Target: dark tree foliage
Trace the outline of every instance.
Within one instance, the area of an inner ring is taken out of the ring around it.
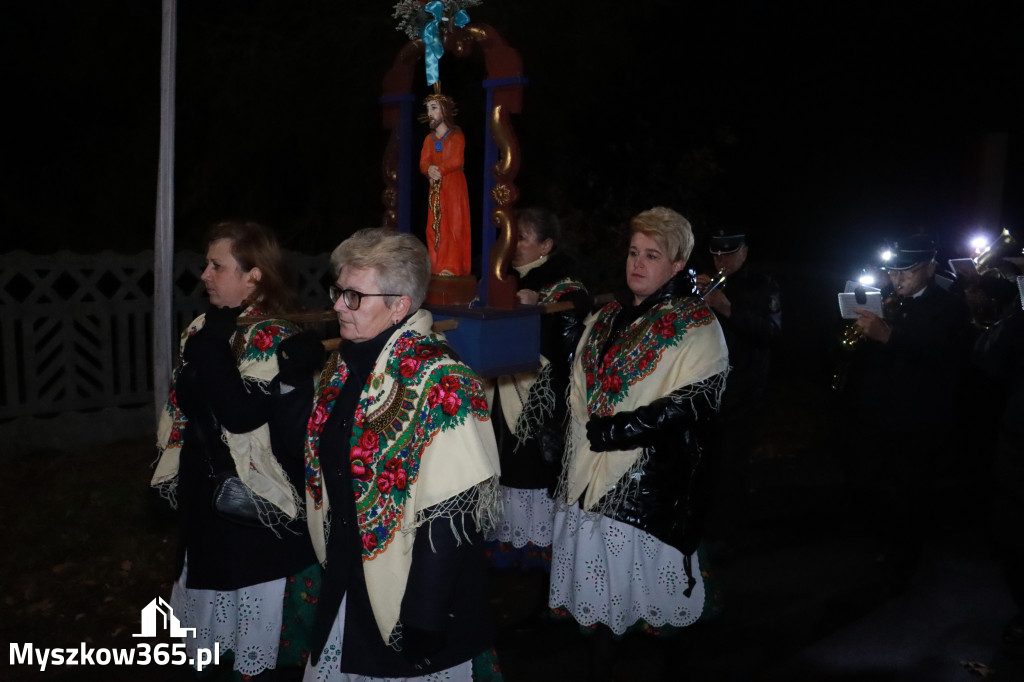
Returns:
[[[1006,189],[1021,185],[1023,90],[1019,85],[1021,7],[1010,2],[790,3],[737,0],[709,3],[645,0],[628,3],[488,0],[470,12],[472,20],[490,23],[522,54],[528,79],[523,112],[515,122],[523,153],[520,203],[552,206],[567,224],[567,244],[590,266],[592,280],[608,284],[620,276],[624,226],[630,215],[658,203],[674,207],[692,219],[699,241],[715,227],[737,223],[759,230],[761,257],[849,258],[850,250],[866,251],[884,234],[920,226],[954,234],[976,220],[985,134],[1008,132]],[[389,1],[180,0],[177,79],[176,229],[179,248],[201,248],[200,235],[213,220],[247,217],[269,223],[291,250],[327,250],[356,228],[379,223],[382,214],[380,164],[386,138],[380,124],[381,79],[407,38],[396,30]],[[7,248],[135,251],[152,247],[159,127],[160,2],[42,0],[5,6],[0,28],[7,121],[0,164],[0,212]],[[1020,193],[1008,191],[1002,205],[1002,223],[1019,227],[1022,217]],[[459,123],[468,129],[481,126],[469,95]],[[444,57],[441,78],[474,71]]]

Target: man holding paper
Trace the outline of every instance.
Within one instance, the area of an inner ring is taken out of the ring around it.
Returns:
[[[968,312],[964,302],[934,282],[936,246],[927,235],[916,235],[896,243],[893,256],[884,266],[893,285],[893,297],[886,300],[886,318],[859,307],[855,330],[865,339],[856,355],[850,378],[857,427],[855,438],[851,439],[851,477],[855,490],[860,493],[858,514],[864,515],[881,542],[879,560],[890,568],[895,587],[904,587],[915,567],[923,531],[928,528],[926,487],[950,460],[946,452],[957,381],[967,361]]]

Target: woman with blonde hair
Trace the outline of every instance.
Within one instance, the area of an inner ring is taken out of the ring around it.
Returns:
[[[706,608],[697,550],[699,546],[703,460],[699,428],[716,413],[728,368],[728,356],[721,328],[712,311],[696,296],[685,265],[694,244],[689,222],[675,211],[659,206],[633,217],[626,265],[627,291],[589,317],[574,363],[569,403],[570,425],[563,471],[557,494],[550,605],[596,633],[592,675],[612,677],[616,639],[635,629],[665,634],[696,622]]]

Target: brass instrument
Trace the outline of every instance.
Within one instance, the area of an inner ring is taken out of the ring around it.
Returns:
[[[859,333],[856,328],[856,320],[846,320],[840,333],[840,346],[842,351],[850,351],[855,349],[859,344],[863,337]]]
[[[1011,279],[1003,270],[998,267],[998,261],[1010,255],[1022,255],[1022,246],[1005,227],[999,236],[992,242],[977,256],[973,260],[979,275],[983,276],[991,273],[1003,279]]]
[[[972,259],[977,273],[976,277],[972,274],[968,276],[964,292],[971,314],[971,322],[974,327],[983,330],[989,329],[994,323],[1008,314],[1007,306],[993,293],[999,285],[1011,289],[1004,282],[1008,282],[1012,284],[1016,275],[1003,259],[1015,255],[1021,255],[1022,246],[1005,227],[999,236],[994,240],[978,255]],[[1000,283],[991,282],[987,285],[980,279],[984,277],[1005,281]]]
[[[726,281],[727,277],[723,268],[719,270],[711,280],[706,288],[699,293],[700,299],[705,300],[707,296]]]
[[[844,321],[843,327],[840,333],[840,345],[841,351],[852,351],[858,346],[863,338],[856,327],[857,319],[848,319]],[[859,287],[855,290],[858,304],[864,304],[867,300],[862,298],[864,295],[864,289]],[[883,304],[883,313],[885,312],[884,303]]]
[[[843,350],[851,350],[857,347],[863,338],[856,329],[856,324],[857,320],[846,320],[844,326],[840,333],[840,345]],[[894,293],[883,299],[881,304],[882,312],[882,318],[886,323],[891,323],[895,320],[905,298]],[[864,303],[858,297],[858,304]]]
[[[846,320],[840,335],[840,361],[833,374],[831,385],[833,391],[840,393],[844,390],[851,362],[850,356],[861,344],[864,338],[856,329],[856,320]],[[902,296],[893,295],[883,299],[882,305],[883,320],[889,323],[893,322],[897,317],[904,300]]]

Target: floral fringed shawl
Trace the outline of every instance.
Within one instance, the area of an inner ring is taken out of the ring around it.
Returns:
[[[376,621],[385,642],[393,638],[412,560],[412,550],[416,528],[436,518],[453,519],[458,513],[471,513],[482,533],[493,525],[497,510],[498,454],[481,381],[471,369],[453,359],[443,336],[431,333],[432,315],[421,309],[395,330],[382,350],[362,390],[353,419],[349,456],[366,585]],[[308,426],[306,449],[306,507],[311,538],[319,559],[325,562],[330,506],[321,472],[319,436],[350,373],[336,352],[327,363]],[[458,509],[452,500],[472,500],[473,509]],[[477,495],[459,495],[475,488]],[[432,519],[424,514],[430,508]]]
[[[222,429],[222,437],[228,446],[238,475],[255,496],[264,524],[272,528],[298,515],[301,510],[301,501],[271,450],[269,427],[265,424],[250,432],[236,434]],[[252,390],[267,390],[267,385],[278,373],[276,350],[278,344],[293,332],[280,321],[263,321],[237,330],[232,341],[242,378]],[[182,431],[187,428],[187,419],[176,403],[175,384],[181,366],[175,371],[168,401],[160,415],[157,433],[157,446],[160,450],[151,484],[175,507],[179,462],[182,443]],[[183,353],[187,338],[203,328],[206,314],[196,317],[181,338],[179,353]],[[250,305],[242,315],[253,316],[262,314]]]
[[[500,397],[500,404],[505,422],[516,438],[517,446],[526,442],[536,434],[542,424],[555,412],[556,401],[565,399],[565,395],[556,395],[551,386],[549,360],[541,355],[541,369],[534,371],[502,376],[495,381]],[[564,278],[538,291],[539,297],[539,305],[554,303],[567,294],[586,289],[579,281],[569,278]],[[531,392],[535,384],[539,384],[542,389]],[[520,275],[524,274],[520,268]]]
[[[586,434],[586,424],[591,414],[606,416],[638,408],[689,386],[696,392],[709,392],[712,404],[718,404],[728,369],[728,354],[722,330],[710,309],[700,299],[675,298],[660,302],[631,323],[611,344],[603,356],[598,357],[610,340],[614,321],[623,309],[619,302],[609,303],[586,320],[584,334],[574,362],[570,398],[570,422],[563,475],[557,497],[572,504],[584,495],[583,508],[590,512],[607,513],[621,501],[608,493],[638,466],[642,466],[643,449],[592,452]],[[617,491],[628,491],[630,486],[622,485]]]

